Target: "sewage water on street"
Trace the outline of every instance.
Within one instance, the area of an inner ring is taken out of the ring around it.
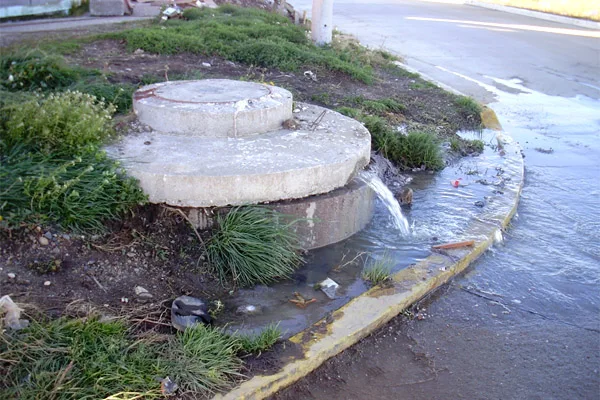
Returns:
[[[362,176],[370,187],[375,188],[378,195],[372,220],[365,229],[346,240],[329,246],[311,251],[305,257],[305,264],[295,272],[291,279],[269,286],[260,286],[250,289],[240,289],[224,302],[230,310],[231,319],[221,319],[220,324],[227,324],[228,330],[250,333],[257,333],[270,323],[278,323],[284,337],[288,337],[304,329],[367,290],[370,285],[361,278],[363,269],[375,261],[384,258],[392,261],[392,272],[396,272],[428,256],[434,244],[458,240],[472,217],[493,208],[493,196],[502,196],[502,189],[506,183],[502,166],[507,162],[497,151],[495,133],[491,131],[461,133],[465,138],[482,139],[488,144],[482,154],[452,160],[444,170],[434,173],[423,171],[410,173],[410,181],[407,186],[414,190],[413,204],[402,209],[390,191],[380,179],[368,172]],[[339,284],[335,297],[331,299],[314,286],[328,278]],[[304,308],[299,308],[288,300],[295,299],[296,292],[307,300],[317,300]],[[254,313],[246,315],[243,311],[246,306],[256,306]]]

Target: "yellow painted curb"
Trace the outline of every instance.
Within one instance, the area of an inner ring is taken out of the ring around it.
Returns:
[[[502,131],[502,127],[494,111],[490,108],[484,105],[480,114],[483,126],[489,129],[497,131]]]
[[[499,195],[490,200],[484,213],[473,219],[460,239],[465,240],[476,240],[473,248],[449,250],[439,253],[434,253],[418,263],[400,271],[392,277],[392,284],[387,287],[374,287],[302,332],[292,337],[290,341],[300,346],[302,355],[290,357],[284,367],[275,374],[255,377],[241,384],[228,393],[215,395],[214,399],[238,400],[263,399],[307,375],[328,359],[340,353],[383,325],[396,316],[405,309],[464,270],[497,240],[501,239],[502,233],[516,212],[524,178],[524,165],[519,146],[511,138],[498,133],[497,138],[503,162],[500,166],[504,171],[506,185],[503,189],[505,195]],[[490,114],[484,123],[487,128],[487,121],[498,121],[492,110],[486,112]]]

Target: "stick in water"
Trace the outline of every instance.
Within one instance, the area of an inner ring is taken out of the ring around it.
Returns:
[[[468,240],[470,241],[457,242],[453,243],[449,243],[432,246],[433,250],[448,249],[452,249],[466,247],[472,246],[476,243],[475,242],[474,240]]]

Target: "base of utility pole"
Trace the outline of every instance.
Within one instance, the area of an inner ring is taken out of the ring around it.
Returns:
[[[313,42],[318,45],[331,44],[333,31],[333,0],[313,0],[312,11],[311,35]]]

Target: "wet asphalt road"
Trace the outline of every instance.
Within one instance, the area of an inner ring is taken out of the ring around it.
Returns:
[[[336,1],[334,8],[335,24],[343,31],[355,34],[364,43],[387,48],[404,57],[407,64],[446,84],[491,105],[497,113],[506,132],[521,144],[525,156],[526,178],[519,210],[503,242],[475,263],[466,275],[455,280],[420,311],[424,319],[405,320],[399,317],[373,335],[325,364],[322,368],[275,398],[282,399],[600,399],[600,42],[597,32],[464,5],[409,1]],[[298,8],[309,1],[291,1]]]

